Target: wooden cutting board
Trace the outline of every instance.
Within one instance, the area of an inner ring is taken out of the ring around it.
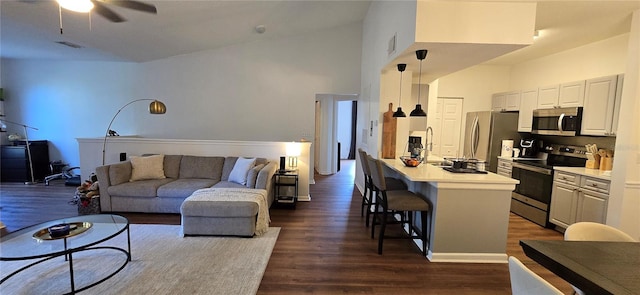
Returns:
[[[395,158],[396,146],[396,136],[397,122],[397,118],[393,117],[393,104],[389,103],[388,111],[383,114],[383,123],[382,146],[382,158],[387,159],[391,159]]]

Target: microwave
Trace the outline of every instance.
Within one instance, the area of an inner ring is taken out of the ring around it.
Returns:
[[[537,109],[533,111],[532,134],[547,135],[572,136],[580,135],[580,131],[582,118],[582,107],[574,107],[570,108]]]

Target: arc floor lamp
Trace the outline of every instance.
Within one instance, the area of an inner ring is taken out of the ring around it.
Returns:
[[[102,158],[102,165],[105,165],[106,147],[107,138],[112,130],[110,129],[115,119],[122,110],[128,106],[136,102],[143,101],[152,101],[149,106],[149,114],[166,114],[166,108],[165,104],[155,99],[138,99],[130,102],[121,107],[116,113],[111,120],[106,130],[103,143]]]

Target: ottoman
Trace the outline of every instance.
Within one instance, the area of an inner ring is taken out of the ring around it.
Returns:
[[[192,195],[185,199],[180,208],[181,214],[181,219],[182,235],[205,235],[228,236],[237,236],[252,237],[256,232],[256,226],[258,214],[261,209],[257,202],[246,199],[247,198],[234,197],[239,191],[220,189],[206,189],[194,192]],[[246,193],[241,196],[246,197]]]

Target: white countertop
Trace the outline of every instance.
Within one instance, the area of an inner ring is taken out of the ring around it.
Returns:
[[[383,162],[390,168],[405,176],[409,180],[415,182],[427,182],[473,184],[510,184],[514,185],[518,183],[518,180],[496,174],[489,172],[486,174],[462,173],[455,173],[449,172],[440,167],[432,166],[429,162],[433,163],[438,161],[432,160],[431,156],[427,158],[427,163],[420,164],[418,167],[407,167],[400,159],[382,159]]]
[[[591,169],[583,167],[568,167],[554,166],[553,169],[557,171],[561,171],[593,177],[609,181],[611,180],[611,176],[610,175],[611,171],[604,171],[597,169]]]

